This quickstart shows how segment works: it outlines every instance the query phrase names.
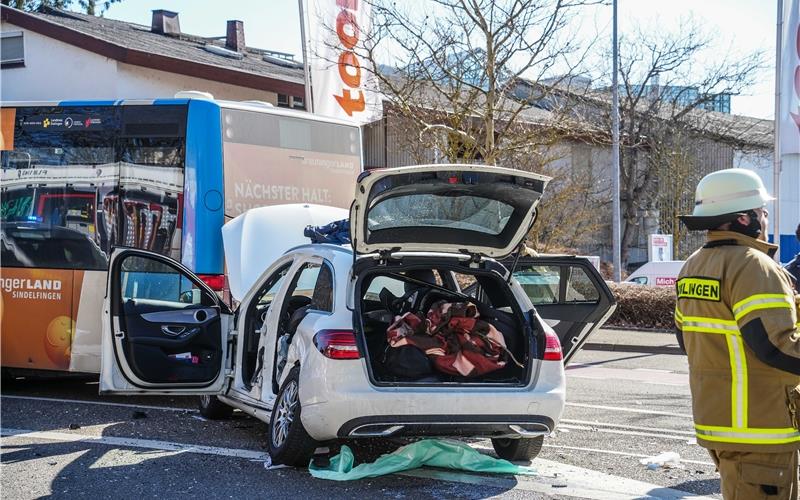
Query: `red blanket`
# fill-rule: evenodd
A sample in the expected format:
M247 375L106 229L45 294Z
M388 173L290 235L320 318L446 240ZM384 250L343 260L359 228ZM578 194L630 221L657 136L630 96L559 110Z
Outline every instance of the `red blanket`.
M432 305L424 319L418 315L410 312L396 318L395 322L387 329L387 337L390 347L411 345L423 350L437 369L445 373L470 377L486 374L504 367L510 355L506 347L503 336L494 326L480 319L476 306L470 303L453 303L441 301Z

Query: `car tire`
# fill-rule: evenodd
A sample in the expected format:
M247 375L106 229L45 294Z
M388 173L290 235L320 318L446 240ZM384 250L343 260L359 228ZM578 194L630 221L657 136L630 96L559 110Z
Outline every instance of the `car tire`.
M299 367L295 367L289 373L281 387L271 414L268 436L268 448L273 463L302 467L307 466L318 444L314 439L310 437L302 425L301 418L301 406L299 400Z
M201 416L213 420L219 420L231 418L233 412L233 408L219 400L216 396L204 395L200 397L199 410Z
M495 451L500 458L510 461L530 461L537 457L541 450L543 445L544 435L532 438L519 438L515 439L509 438L495 438L491 439Z

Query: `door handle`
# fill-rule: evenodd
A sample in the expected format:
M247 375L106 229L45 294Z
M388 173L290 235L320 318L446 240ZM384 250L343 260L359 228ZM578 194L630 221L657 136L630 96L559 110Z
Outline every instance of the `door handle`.
M161 328L162 333L171 336L178 336L186 332L187 328L188 327L182 326L163 325Z

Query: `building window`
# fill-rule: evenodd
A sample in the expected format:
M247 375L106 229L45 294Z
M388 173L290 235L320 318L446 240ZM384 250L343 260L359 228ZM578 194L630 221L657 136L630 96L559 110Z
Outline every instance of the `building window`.
M288 95L282 94L278 94L277 99L277 106L280 107L290 107L290 99Z
M295 109L305 109L304 98L302 97L293 96L292 99L292 107Z
M23 32L19 31L13 32L2 32L0 42L0 67L4 68L9 67L24 66L24 55Z

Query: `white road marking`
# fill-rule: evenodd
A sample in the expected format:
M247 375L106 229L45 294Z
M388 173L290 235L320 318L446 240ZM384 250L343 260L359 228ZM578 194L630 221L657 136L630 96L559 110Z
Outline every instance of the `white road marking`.
M634 453L603 449L569 446L559 445L543 444L543 447L548 448L597 453L602 454L642 458L649 458L651 455L640 454ZM691 460L681 458L680 462L685 463L710 466L715 468L715 464L711 462ZM481 450L492 452L493 448L489 446L483 446L479 444L471 444L472 447ZM537 458L533 462L534 466L541 459Z
M121 407L140 409L148 409L183 412L198 413L199 409L172 407L150 405L130 404L110 402L67 399L57 398L28 396L6 395L1 395L0 399L12 399L69 403L96 405L104 406Z
M679 417L691 419L694 417L690 414L685 414L670 412L656 411L636 408L620 407L609 406L567 402L566 406L595 409L600 409L614 411L637 413L653 415Z
M619 500L642 499L649 500L710 499L710 497L698 496L690 493L592 470L536 458L531 465L539 474L535 476L516 476L512 479L493 476L486 476L460 472L454 472L423 468L399 473L400 475L496 487L510 490L538 492L547 495L557 495L596 500Z
M680 436L661 433L647 432L633 431L617 429L604 428L584 426L564 425L559 424L559 428L563 428L573 430L589 431L614 434L623 435L645 437L655 437L665 439L683 441L686 443L688 436Z
M254 450L238 449L178 443L156 440L102 436L93 436L76 433L71 433L51 431L38 431L8 428L0 428L0 435L5 446L12 443L8 442L20 438L37 439L61 442L81 442L123 447L130 447L150 449L173 452L183 452L233 457L254 460L266 460L270 458L268 453Z
M692 499L699 500L707 498L660 486L543 459L536 459L532 465L540 473L536 476L518 476L513 479L467 473L422 469L402 472L401 475L499 487L503 488L600 500L631 499L654 499L667 500ZM77 433L0 428L0 440L4 446L13 446L15 441L34 439L62 442L80 442L113 446L152 449L168 452L196 453L264 461L268 460L269 454L253 450L226 448L142 439L84 435Z
M543 447L568 450L590 452L623 456L642 458L646 458L650 455L639 454L612 450L589 448L568 446L544 444ZM705 465L713 467L716 465L711 462L691 460L681 458L680 462L701 465Z
M659 432L678 434L694 437L696 432L689 430L668 429L647 427L635 426L592 421L569 419L561 419L560 422L563 423L579 425L586 425L594 427L608 427L642 431Z

